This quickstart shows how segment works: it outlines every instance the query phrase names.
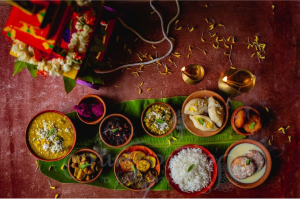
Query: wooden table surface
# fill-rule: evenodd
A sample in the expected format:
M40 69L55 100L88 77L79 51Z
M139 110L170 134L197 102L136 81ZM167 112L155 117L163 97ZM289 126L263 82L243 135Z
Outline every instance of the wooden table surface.
M135 99L148 98L159 98L162 90L163 97L188 95L196 91L206 89L218 92L217 80L222 72L230 67L228 57L224 55L224 50L213 48L211 43L203 43L200 39L202 31L208 28L205 18L212 18L218 23L224 24L227 30L221 27L213 29L218 35L226 37L235 36L238 40L234 45L232 52L232 63L239 69L248 69L256 75L256 85L251 92L232 99L243 101L247 105L252 106L263 112L266 105L274 115L274 121L264 124L262 131L248 138L259 141L266 146L272 155L273 165L269 178L259 187L252 189L243 189L235 187L221 188L215 185L209 193L201 196L206 198L241 197L300 197L300 171L299 150L300 106L299 102L300 72L299 64L300 20L300 3L289 1L284 2L276 1L257 2L235 1L230 2L222 1L210 3L202 1L180 1L181 12L177 26L183 30L175 30L172 24L169 36L176 38L174 52L177 51L184 55L180 58L170 56L179 68L177 68L166 59L162 62L167 63L172 73L166 76L158 74L157 65L150 65L140 73L140 77L136 77L128 70L120 71L104 76L105 85L98 91L79 85L69 94L65 94L62 78L58 77L38 77L33 79L28 71L24 70L13 77L14 65L14 58L8 54L11 44L7 42L4 36L0 36L0 89L2 96L0 100L1 105L0 119L1 123L0 140L0 197L13 198L54 198L55 194L60 194L60 198L127 198L155 198L184 197L173 191L159 191L139 192L110 190L82 184L62 184L52 180L52 184L58 188L52 191L49 187L48 178L42 175L39 171L35 172L36 166L35 159L31 156L26 148L24 137L25 128L31 117L40 111L48 109L58 110L64 113L71 112L73 107L83 95L92 93L100 95L108 104ZM158 45L156 50L151 45L138 40L134 42L136 36L117 22L106 56L115 62L138 62L137 52L150 54L155 58L155 51L160 56L168 51L169 47L167 42ZM124 21L135 29L145 37L156 41L162 38L158 16L152 13L148 2L121 2L107 2L107 4L123 12L125 16ZM193 86L185 84L181 77L180 68L193 63L201 64L205 70L206 74L202 82ZM267 44L265 58L261 63L255 58L251 58L251 54L256 51L247 49L247 40L253 41L256 35L260 37L260 42ZM160 1L154 3L163 14L165 25L176 14L175 2L171 1L164 2ZM11 8L10 6L0 6L0 29L3 29ZM188 45L198 46L206 51L206 56L196 48L188 59ZM279 127L288 125L292 126L285 135L277 131ZM144 80L143 91L140 95L134 84L139 84ZM124 50L124 44L134 52L131 57ZM194 31L188 32L187 24L191 27L195 26ZM205 33L205 39L210 40L210 36ZM155 88L147 93L146 89L151 87ZM276 5L273 16L272 4ZM288 136L292 136L292 141L288 142ZM119 35L119 43L115 40ZM267 141L272 138L271 145ZM136 71L137 67L131 69ZM113 87L119 85L124 87Z

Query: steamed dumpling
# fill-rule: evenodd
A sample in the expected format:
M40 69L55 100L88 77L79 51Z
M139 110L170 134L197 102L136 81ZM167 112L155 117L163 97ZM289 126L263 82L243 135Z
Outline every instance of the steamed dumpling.
M205 113L209 112L208 111L208 103L207 99L196 98L191 100L190 100L186 105L184 109L184 113L186 114L197 115Z
M218 101L216 101L213 97L209 97L208 100L208 114L211 120L219 127L221 127L223 123L224 114L224 110Z
M193 122L194 126L198 129L202 131L214 131L218 129L211 119L209 117L202 115L193 115L195 116L190 115L190 118Z

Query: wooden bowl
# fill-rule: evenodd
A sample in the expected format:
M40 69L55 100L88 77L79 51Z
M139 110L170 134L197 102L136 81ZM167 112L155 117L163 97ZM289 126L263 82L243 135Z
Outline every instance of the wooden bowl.
M27 126L25 134L25 139L27 148L30 152L36 159L48 162L52 162L60 160L64 158L70 154L74 147L76 142L76 130L73 123L72 122L66 115L58 111L54 110L45 110L40 112L33 117L31 119L28 123ZM74 130L74 141L71 147L67 153L63 156L59 158L55 159L46 159L42 158L35 154L35 153L31 148L28 139L28 130L30 125L35 118L40 115L48 112L53 112L61 115L70 122L71 125L73 130Z
M80 183L89 183L95 181L100 175L103 169L103 161L100 155L95 151L91 149L83 148L85 149L81 149L77 151L73 154L70 157L68 163L68 170L71 177L76 181ZM81 181L76 178L73 174L71 170L71 165L72 157L77 154L84 152L89 152L94 154L99 158L100 162L101 169L100 170L96 176L92 179L87 181Z
M103 104L104 110L103 115L99 118L95 120L92 120L84 117L79 114L78 111L76 111L78 118L83 122L90 125L94 125L99 123L105 116L106 112L106 105L104 101L97 95L90 94L85 96L81 99L80 100L77 105L79 105L81 103L88 103L99 104Z
M217 134L226 126L228 119L229 114L227 105L224 99L218 94L212 91L206 90L202 90L193 93L187 97L183 104L182 109L182 120L186 128L193 134L197 136L204 137L209 137ZM216 100L224 107L225 113L222 126L216 130L214 131L202 131L196 128L193 123L191 119L189 118L189 114L185 114L184 111L184 109L187 103L191 100L197 98L207 98L212 96L215 100Z
M108 146L114 148L119 148L124 146L128 144L131 140L133 136L134 130L134 128L131 122L128 118L121 114L111 114L104 118L100 124L99 129L99 134L102 141ZM103 125L107 119L111 118L109 117L119 117L124 119L129 124L131 128L131 132L127 141L124 143L120 145L112 145L105 141L103 137L102 136L102 131Z
M271 171L272 166L272 162L271 157L269 152L265 147L265 146L258 142L254 140L248 139L242 139L244 140L240 140L232 144L226 151L223 159L223 163L226 167L225 168L225 173L230 182L238 187L248 189L256 187L262 184L268 177ZM255 145L260 149L261 149L264 154L265 158L265 161L266 169L262 177L256 181L252 183L243 183L239 182L232 177L229 173L228 169L227 164L228 155L233 148L238 145L243 143L247 143Z
M247 111L245 112L252 112L260 116L260 114L255 108L248 106L242 106L238 108L237 108L233 113L231 117L231 124L235 132L241 135L247 136L252 135L258 132L260 129L255 132L249 132L251 133L246 132L243 128L237 128L235 124L235 117L238 112L243 109Z
M173 132L176 126L177 122L177 116L175 111L169 104L161 102L154 102L156 103L149 104L143 111L141 117L141 122L142 126L146 133L153 137L159 138L164 137L168 135ZM156 104L160 104L165 106L169 108L170 108L173 115L173 125L169 131L165 134L161 135L157 135L150 132L145 125L143 119L144 121L145 114L149 107Z
M139 145L135 145L127 148L120 152L115 160L114 167L114 173L116 178L121 185L130 190L135 191L143 191L147 190L153 186L154 186L157 181L155 181L149 184L147 188L141 189L135 189L125 186L119 179L119 178L118 174L122 171L121 167L119 163L119 157L124 153L130 153L133 151L141 151L145 153L146 155L155 157L156 159L156 167L154 168L157 172L159 178L160 172L160 163L158 158L156 154L150 149L144 146Z
M167 161L165 167L165 175L169 184L174 190L180 194L191 197L194 196L200 195L208 191L214 184L216 180L218 172L217 168L217 164L215 159L213 155L206 149L203 147L199 145L191 144L187 145L185 145L178 148L172 152ZM211 181L209 185L201 190L196 192L188 193L182 191L177 184L174 183L173 180L170 175L171 171L169 167L169 165L170 159L177 155L180 151L188 148L197 148L202 150L202 152L206 153L209 159L213 161L213 171L211 175Z

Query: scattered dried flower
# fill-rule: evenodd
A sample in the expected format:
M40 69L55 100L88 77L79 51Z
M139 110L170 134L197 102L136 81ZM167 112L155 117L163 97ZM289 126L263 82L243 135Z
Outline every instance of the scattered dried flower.
M66 165L67 164L63 164L61 167L61 170L64 170Z
M178 58L180 58L182 54L178 52L174 52L173 54L172 52L172 55Z

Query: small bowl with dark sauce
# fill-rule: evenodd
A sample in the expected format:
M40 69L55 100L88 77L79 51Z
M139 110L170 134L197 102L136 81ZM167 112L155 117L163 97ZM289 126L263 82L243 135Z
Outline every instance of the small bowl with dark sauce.
M123 115L119 114L111 114L104 118L100 124L99 129L100 138L107 146L115 148L119 148L124 146L129 143L133 136L133 132L134 132L133 126L131 122L128 118Z

